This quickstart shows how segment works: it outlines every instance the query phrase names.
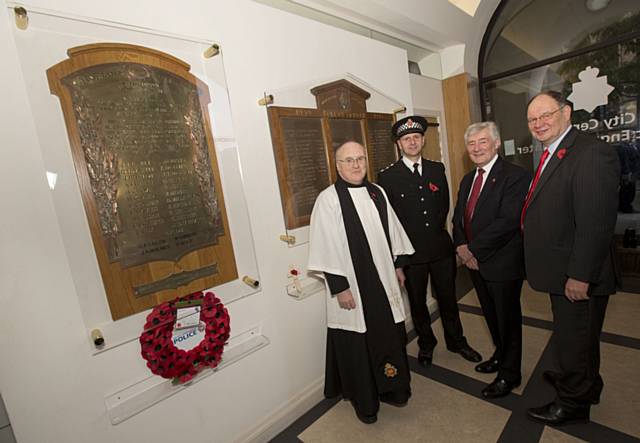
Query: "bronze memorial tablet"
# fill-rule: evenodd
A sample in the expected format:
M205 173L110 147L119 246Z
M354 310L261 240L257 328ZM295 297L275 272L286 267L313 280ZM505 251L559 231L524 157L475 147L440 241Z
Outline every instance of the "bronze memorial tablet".
M77 176L112 315L116 319L147 309L161 302L234 279L237 275L207 109L209 98L207 86L190 73L188 65L169 55L143 47L119 44L96 44L70 49L68 59L47 70L51 92L59 97L64 113Z

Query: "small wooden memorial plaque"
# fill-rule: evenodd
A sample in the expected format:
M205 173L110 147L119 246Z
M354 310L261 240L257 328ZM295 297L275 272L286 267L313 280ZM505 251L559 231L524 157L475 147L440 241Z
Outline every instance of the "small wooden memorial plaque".
M374 113L366 113L366 99L370 96L368 92L345 80L340 80L310 89L317 99L318 109L293 108L270 106L268 112L286 226L287 229L296 229L308 225L315 200L319 193L337 179L334 154L335 149L347 141L356 141L366 147L368 158L368 175L370 180L374 180L378 170L386 166L397 159L397 152L390 136L394 118L392 114Z
M342 79L312 88L310 92L316 97L317 108L320 110L330 111L351 112L357 112L362 113L366 112L366 100L371 96L368 92L348 81L344 79Z
M269 112L273 143L275 148L282 201L285 215L287 228L291 229L308 225L315 200L318 194L331 183L326 150L322 115L320 111L289 108L282 108L270 107Z
M393 120L391 116L387 114L369 114L366 121L367 129L367 146L369 166L369 178L372 182L377 180L377 173L381 170L397 160L398 156L397 149L391 137L391 128L393 124Z

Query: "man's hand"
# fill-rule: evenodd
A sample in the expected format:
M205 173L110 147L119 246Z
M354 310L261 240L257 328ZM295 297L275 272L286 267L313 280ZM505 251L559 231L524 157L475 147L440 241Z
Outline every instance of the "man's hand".
M459 245L456 249L456 253L461 259L464 264L472 258L474 258L473 254L472 253L469 249L467 244Z
M472 256L465 264L466 267L472 270L479 271L479 266L476 258Z
M587 293L589 287L589 283L576 280L569 277L565 285L565 295L571 302L577 301L590 299Z
M356 307L354 299L350 289L346 289L336 295L339 303L339 306L343 309L350 310Z
M401 288L404 287L404 283L406 279L402 268L395 268L395 270L398 282Z

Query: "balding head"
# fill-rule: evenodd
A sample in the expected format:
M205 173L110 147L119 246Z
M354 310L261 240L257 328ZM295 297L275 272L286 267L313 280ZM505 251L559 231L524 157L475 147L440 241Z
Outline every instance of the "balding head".
M366 150L362 145L354 141L347 141L337 148L335 152L336 166L339 176L348 183L355 185L361 185L366 175L367 168L366 159Z

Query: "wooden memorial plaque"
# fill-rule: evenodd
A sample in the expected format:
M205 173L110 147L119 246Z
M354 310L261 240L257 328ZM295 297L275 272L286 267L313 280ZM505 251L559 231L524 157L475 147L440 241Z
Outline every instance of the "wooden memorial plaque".
M189 65L167 54L140 46L105 43L76 47L68 51L69 58L47 70L51 92L60 98L71 147L74 164L98 262L112 315L114 320L145 310L167 300L218 285L236 278L237 274L207 108L210 99L207 86L189 72Z
M270 107L269 112L269 117L272 130L272 138L276 153L276 162L282 201L287 227L291 229L308 225L315 200L318 194L331 183L327 155L325 148L325 138L323 126L322 113L315 110Z
M366 121L368 138L367 145L369 168L369 180L373 181L377 181L377 173L398 159L398 152L391 135L391 128L393 124L393 119L388 114L370 114Z
M342 79L312 88L310 91L316 98L317 108L321 110L330 111L366 113L366 100L371 96L368 92L346 80Z
M293 108L269 106L268 114L284 213L286 229L295 229L308 225L315 200L319 193L337 179L334 154L335 149L345 142L353 139L367 148L369 180L373 180L377 171L397 159L397 152L390 138L394 118L393 114L373 113L366 113L366 100L371 95L367 92L344 79L310 89L316 97L318 109Z

